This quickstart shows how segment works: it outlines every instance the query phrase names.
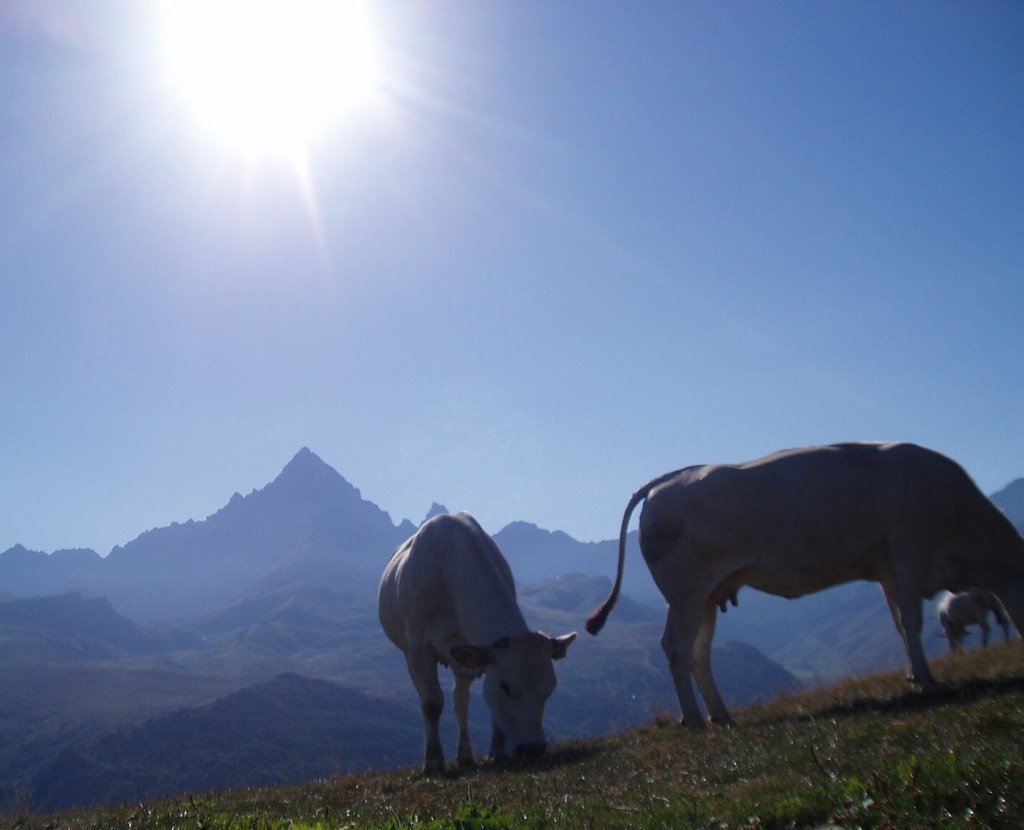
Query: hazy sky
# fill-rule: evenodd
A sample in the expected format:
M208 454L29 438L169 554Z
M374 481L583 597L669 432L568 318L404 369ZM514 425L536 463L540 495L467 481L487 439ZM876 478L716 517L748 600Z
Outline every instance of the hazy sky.
M376 2L366 10L378 58L372 93L310 138L303 154L243 149L215 134L168 76L165 31L154 0L6 0L0 8L0 547L92 547L104 554L150 528L209 515L231 497L267 484L301 446L308 446L396 519L419 520L434 500L473 512L492 533L519 518L587 540L614 537L629 494L653 476L688 464L743 460L785 447L850 439L906 439L932 446L959 460L987 493L1024 474L1024 4L1017 2Z

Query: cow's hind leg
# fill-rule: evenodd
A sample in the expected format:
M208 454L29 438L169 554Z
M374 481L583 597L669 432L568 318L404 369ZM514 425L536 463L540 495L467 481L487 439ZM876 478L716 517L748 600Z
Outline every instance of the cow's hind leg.
M470 687L472 680L456 673L453 694L453 704L458 724L458 739L457 762L460 767L471 766L475 763L469 735L468 716L470 697Z
M996 622L1002 629L1004 635L1003 639L1004 643L1009 641L1009 627L1007 617L998 601L995 601L991 607L992 612L995 618Z
M711 664L711 647L717 619L718 606L710 597L705 603L702 614L702 621L693 649L693 661L692 668L695 681L709 713L710 718L713 723L724 725L735 725L721 697L713 676Z
M700 609L696 608L682 616L670 606L662 639L662 646L667 658L679 701L684 725L693 730L701 730L704 725L693 688L691 679L694 648L701 622Z
M922 619L922 602L920 591L911 588L909 582L897 580L894 584L883 583L882 587L894 621L904 643L910 667L909 679L923 690L933 689L936 685L927 663L921 639Z

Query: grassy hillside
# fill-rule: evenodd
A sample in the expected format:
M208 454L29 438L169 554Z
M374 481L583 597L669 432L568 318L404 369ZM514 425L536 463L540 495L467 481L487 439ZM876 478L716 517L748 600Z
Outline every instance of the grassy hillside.
M873 675L815 691L792 694L735 712L740 726L692 735L667 718L639 729L597 740L556 745L541 762L529 765L481 765L476 770L428 779L411 770L372 775L344 776L285 789L258 789L199 794L94 811L42 817L23 812L0 819L0 826L28 830L67 828L249 828L323 830L330 828L665 827L763 828L835 826L888 827L1018 827L1024 806L1024 646L1019 641L934 662L943 689L927 694L908 692L899 673Z

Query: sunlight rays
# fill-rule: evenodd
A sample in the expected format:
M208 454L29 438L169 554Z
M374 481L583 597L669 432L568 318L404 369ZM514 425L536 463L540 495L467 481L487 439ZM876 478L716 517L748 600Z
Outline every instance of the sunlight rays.
M162 24L168 79L198 125L216 141L245 157L280 156L294 160L333 126L350 117L371 96L379 75L379 58L368 19L361 5L346 0L167 0L162 5Z
M343 150L353 138L351 128L365 122L370 111L382 101L383 69L375 23L360 0L159 0L163 74L167 87L180 104L188 127L206 149L230 168L239 164L249 183L284 166L297 187L322 263L329 268L328 244L316 192L313 157L331 143L331 151Z

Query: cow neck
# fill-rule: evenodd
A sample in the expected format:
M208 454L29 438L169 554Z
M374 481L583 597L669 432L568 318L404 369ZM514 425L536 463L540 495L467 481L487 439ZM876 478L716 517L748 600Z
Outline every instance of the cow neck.
M513 637L528 630L524 618L513 593L509 592L503 584L491 584L473 587L471 601L461 603L460 614L460 628L469 641L478 645L490 645L503 637Z

